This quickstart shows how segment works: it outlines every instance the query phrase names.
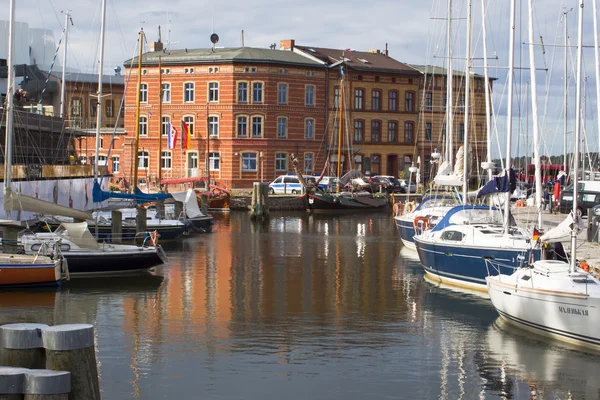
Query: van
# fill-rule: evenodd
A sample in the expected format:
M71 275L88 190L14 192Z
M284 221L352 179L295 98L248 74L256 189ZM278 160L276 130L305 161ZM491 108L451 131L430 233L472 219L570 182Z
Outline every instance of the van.
M592 208L596 205L600 204L600 181L580 181L578 184L578 203L577 214L580 216L586 216L588 209ZM573 185L568 185L562 192L560 196L559 213L568 213L572 211L573 197Z
M269 194L301 194L303 191L302 185L301 185L297 176L293 175L281 175L269 184ZM314 180L314 177L305 176L304 179L311 178Z

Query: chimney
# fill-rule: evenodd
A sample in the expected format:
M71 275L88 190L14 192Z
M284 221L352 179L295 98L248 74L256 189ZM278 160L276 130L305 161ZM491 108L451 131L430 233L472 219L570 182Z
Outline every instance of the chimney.
M381 54L381 51L378 49L370 49L369 48L368 53L377 54Z
M160 41L156 41L158 42L150 42L149 47L151 52L163 51L163 43Z
M295 40L291 39L289 40L280 40L280 50L288 50L293 51L294 49L295 44Z
M388 52L388 43L386 43L385 46L384 56L387 57L388 57L389 53Z

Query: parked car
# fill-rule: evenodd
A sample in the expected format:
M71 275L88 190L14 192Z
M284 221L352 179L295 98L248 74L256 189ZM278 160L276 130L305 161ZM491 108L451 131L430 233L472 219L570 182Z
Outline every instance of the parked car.
M416 191L416 185L414 182L410 182L410 185L407 179L399 179L399 181L402 187L404 188L406 194L407 193L415 193Z
M371 191L375 193L383 191L388 192L393 185L392 184L386 177L380 176L373 176L369 178L369 182L371 186Z
M269 194L301 194L303 191L302 185L301 185L297 176L295 175L281 175L269 184ZM313 184L316 182L315 177L307 175L308 176L303 176L307 184Z
M600 182L594 181L578 181L578 201L577 214L581 216L587 216L588 209L600 204ZM573 185L571 184L563 190L560 196L559 213L567 213L571 212L573 201Z
M321 180L318 185L319 189L320 189L326 192L332 192L336 190L337 184L337 178L332 176L324 176Z
M387 193L406 193L406 188L402 186L400 180L392 176L377 175L371 178L371 182L375 181L379 183L380 181L381 183L385 182L386 186Z

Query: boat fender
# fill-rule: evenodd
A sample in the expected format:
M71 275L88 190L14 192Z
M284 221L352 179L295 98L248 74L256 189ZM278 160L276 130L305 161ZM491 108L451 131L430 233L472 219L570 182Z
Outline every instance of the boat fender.
M414 202L411 201L406 203L405 208L406 213L410 213L414 211L416 207Z
M158 232L155 229L150 235L151 242L153 247L156 247L157 245L159 236L160 236Z
M429 228L430 224L429 218L425 216L416 216L413 223L414 230L415 229L416 231L419 226L419 222L422 222L421 228L423 231Z
M404 204L400 202L396 202L398 203L394 203L393 208L394 215L398 216L403 214L404 208Z
M337 204L340 203L340 199L338 197L334 197L333 202Z
M518 201L517 199L515 206L521 208L519 207L524 207L525 205L524 201L520 199Z
M579 265L581 269L582 269L586 272L589 272L589 267L588 263L584 260L582 260Z

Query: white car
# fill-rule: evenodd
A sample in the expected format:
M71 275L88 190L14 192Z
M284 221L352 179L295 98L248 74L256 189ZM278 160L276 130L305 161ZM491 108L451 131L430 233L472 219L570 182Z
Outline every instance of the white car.
M409 186L407 179L399 179L400 183L402 188L404 188L406 193L415 193L416 191L416 184L412 182L411 181Z

